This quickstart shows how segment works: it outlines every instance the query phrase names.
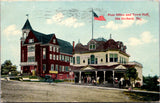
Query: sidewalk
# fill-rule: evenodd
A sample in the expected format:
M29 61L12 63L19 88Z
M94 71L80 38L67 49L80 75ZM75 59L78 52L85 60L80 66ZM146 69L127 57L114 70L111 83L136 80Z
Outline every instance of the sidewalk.
M98 86L88 85L84 85L76 84L72 82L64 82L60 83L50 83L53 84L57 85L70 86L78 87L87 88L93 88L100 89L111 90L115 90L126 91L130 91L127 89L123 89L111 87L106 87ZM152 91L136 90L132 90L129 92L136 92L149 93L160 94L160 92Z

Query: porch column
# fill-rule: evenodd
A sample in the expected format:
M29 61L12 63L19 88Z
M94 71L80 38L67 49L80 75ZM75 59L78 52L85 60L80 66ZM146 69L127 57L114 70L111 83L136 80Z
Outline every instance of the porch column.
M104 72L104 85L105 83L105 75L106 71L102 71Z
M96 81L97 83L97 71L95 71Z
M113 86L114 84L114 70L111 72L113 72L112 76L113 74Z
M79 73L79 83L81 83L81 70Z

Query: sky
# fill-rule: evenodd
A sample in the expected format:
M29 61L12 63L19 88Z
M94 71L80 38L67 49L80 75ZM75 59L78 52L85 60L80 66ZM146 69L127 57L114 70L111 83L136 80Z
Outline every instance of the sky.
M112 38L116 41L122 41L127 47L127 52L130 56L129 61L137 61L143 65L143 75L145 76L152 75L150 76L159 75L159 4L156 0L140 1L127 0L105 1L101 0L101 1L65 1L39 1L33 0L27 1L21 1L15 0L14 2L10 0L2 0L1 3L1 63L4 63L5 60L11 60L12 63L17 66L18 70L20 70L20 39L22 36L22 28L27 19L26 14L29 14L28 18L30 22L33 29L39 32L47 34L55 33L56 37L70 42L72 44L73 40L76 43L80 42L85 45L91 40L92 36L92 9L99 16L103 15L106 21L101 21L93 20L93 37L96 38L102 37L108 40L110 38L110 34L112 34ZM120 18L120 20L114 19L116 18ZM118 16L117 14L123 14ZM128 20L130 18L133 20Z

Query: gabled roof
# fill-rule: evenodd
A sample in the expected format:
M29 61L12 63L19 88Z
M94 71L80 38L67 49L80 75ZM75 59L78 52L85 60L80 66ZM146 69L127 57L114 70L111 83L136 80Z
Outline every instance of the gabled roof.
M75 50L74 53L82 53L97 52L104 52L110 50L114 50L119 51L127 56L129 56L126 52L126 46L124 46L122 42L118 41L115 41L112 39L107 40L103 38L99 38L97 39L92 39L86 44L88 45L83 45L80 43L79 43L75 46ZM89 48L91 43L92 44L94 43L96 45L94 50L90 50Z
M48 35L38 32L34 30L31 30L31 32L35 35L39 42L41 42L43 44L49 43L49 42L53 36L54 35L56 34L48 34Z
M52 38L55 34L45 34L38 32L34 30L29 31L33 33L33 36L34 34L37 39L39 43L40 41L42 44L46 44L50 42ZM73 46L68 42L57 38L58 45L60 46L60 52L70 54L72 54L73 50Z
M91 64L89 65L90 68L95 68L95 69L92 69L92 70L126 70L127 68L130 68L130 67L135 67L135 65L134 64L130 65L130 64L124 64L122 65L122 64L115 64L115 65L107 66L107 65L91 65ZM84 68L88 67L88 66L70 66L70 67L72 71L79 71L79 70L82 70L83 71ZM119 69L116 68L119 67ZM124 69L124 68L126 68ZM122 67L121 66L122 66ZM90 70L91 70L91 69Z
M60 52L65 53L72 54L73 50L73 46L68 42L57 38L57 41L60 47Z
M27 19L22 29L23 30L24 29L28 29L32 30L32 28L28 19Z

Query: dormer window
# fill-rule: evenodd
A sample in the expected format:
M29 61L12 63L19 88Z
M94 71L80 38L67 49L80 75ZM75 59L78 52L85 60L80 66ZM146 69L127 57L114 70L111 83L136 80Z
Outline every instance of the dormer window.
M29 43L33 43L34 41L34 39L29 39Z
M90 44L89 49L91 50L95 50L96 49L96 45L94 44Z
M53 39L53 43L56 43L56 41L57 40Z

